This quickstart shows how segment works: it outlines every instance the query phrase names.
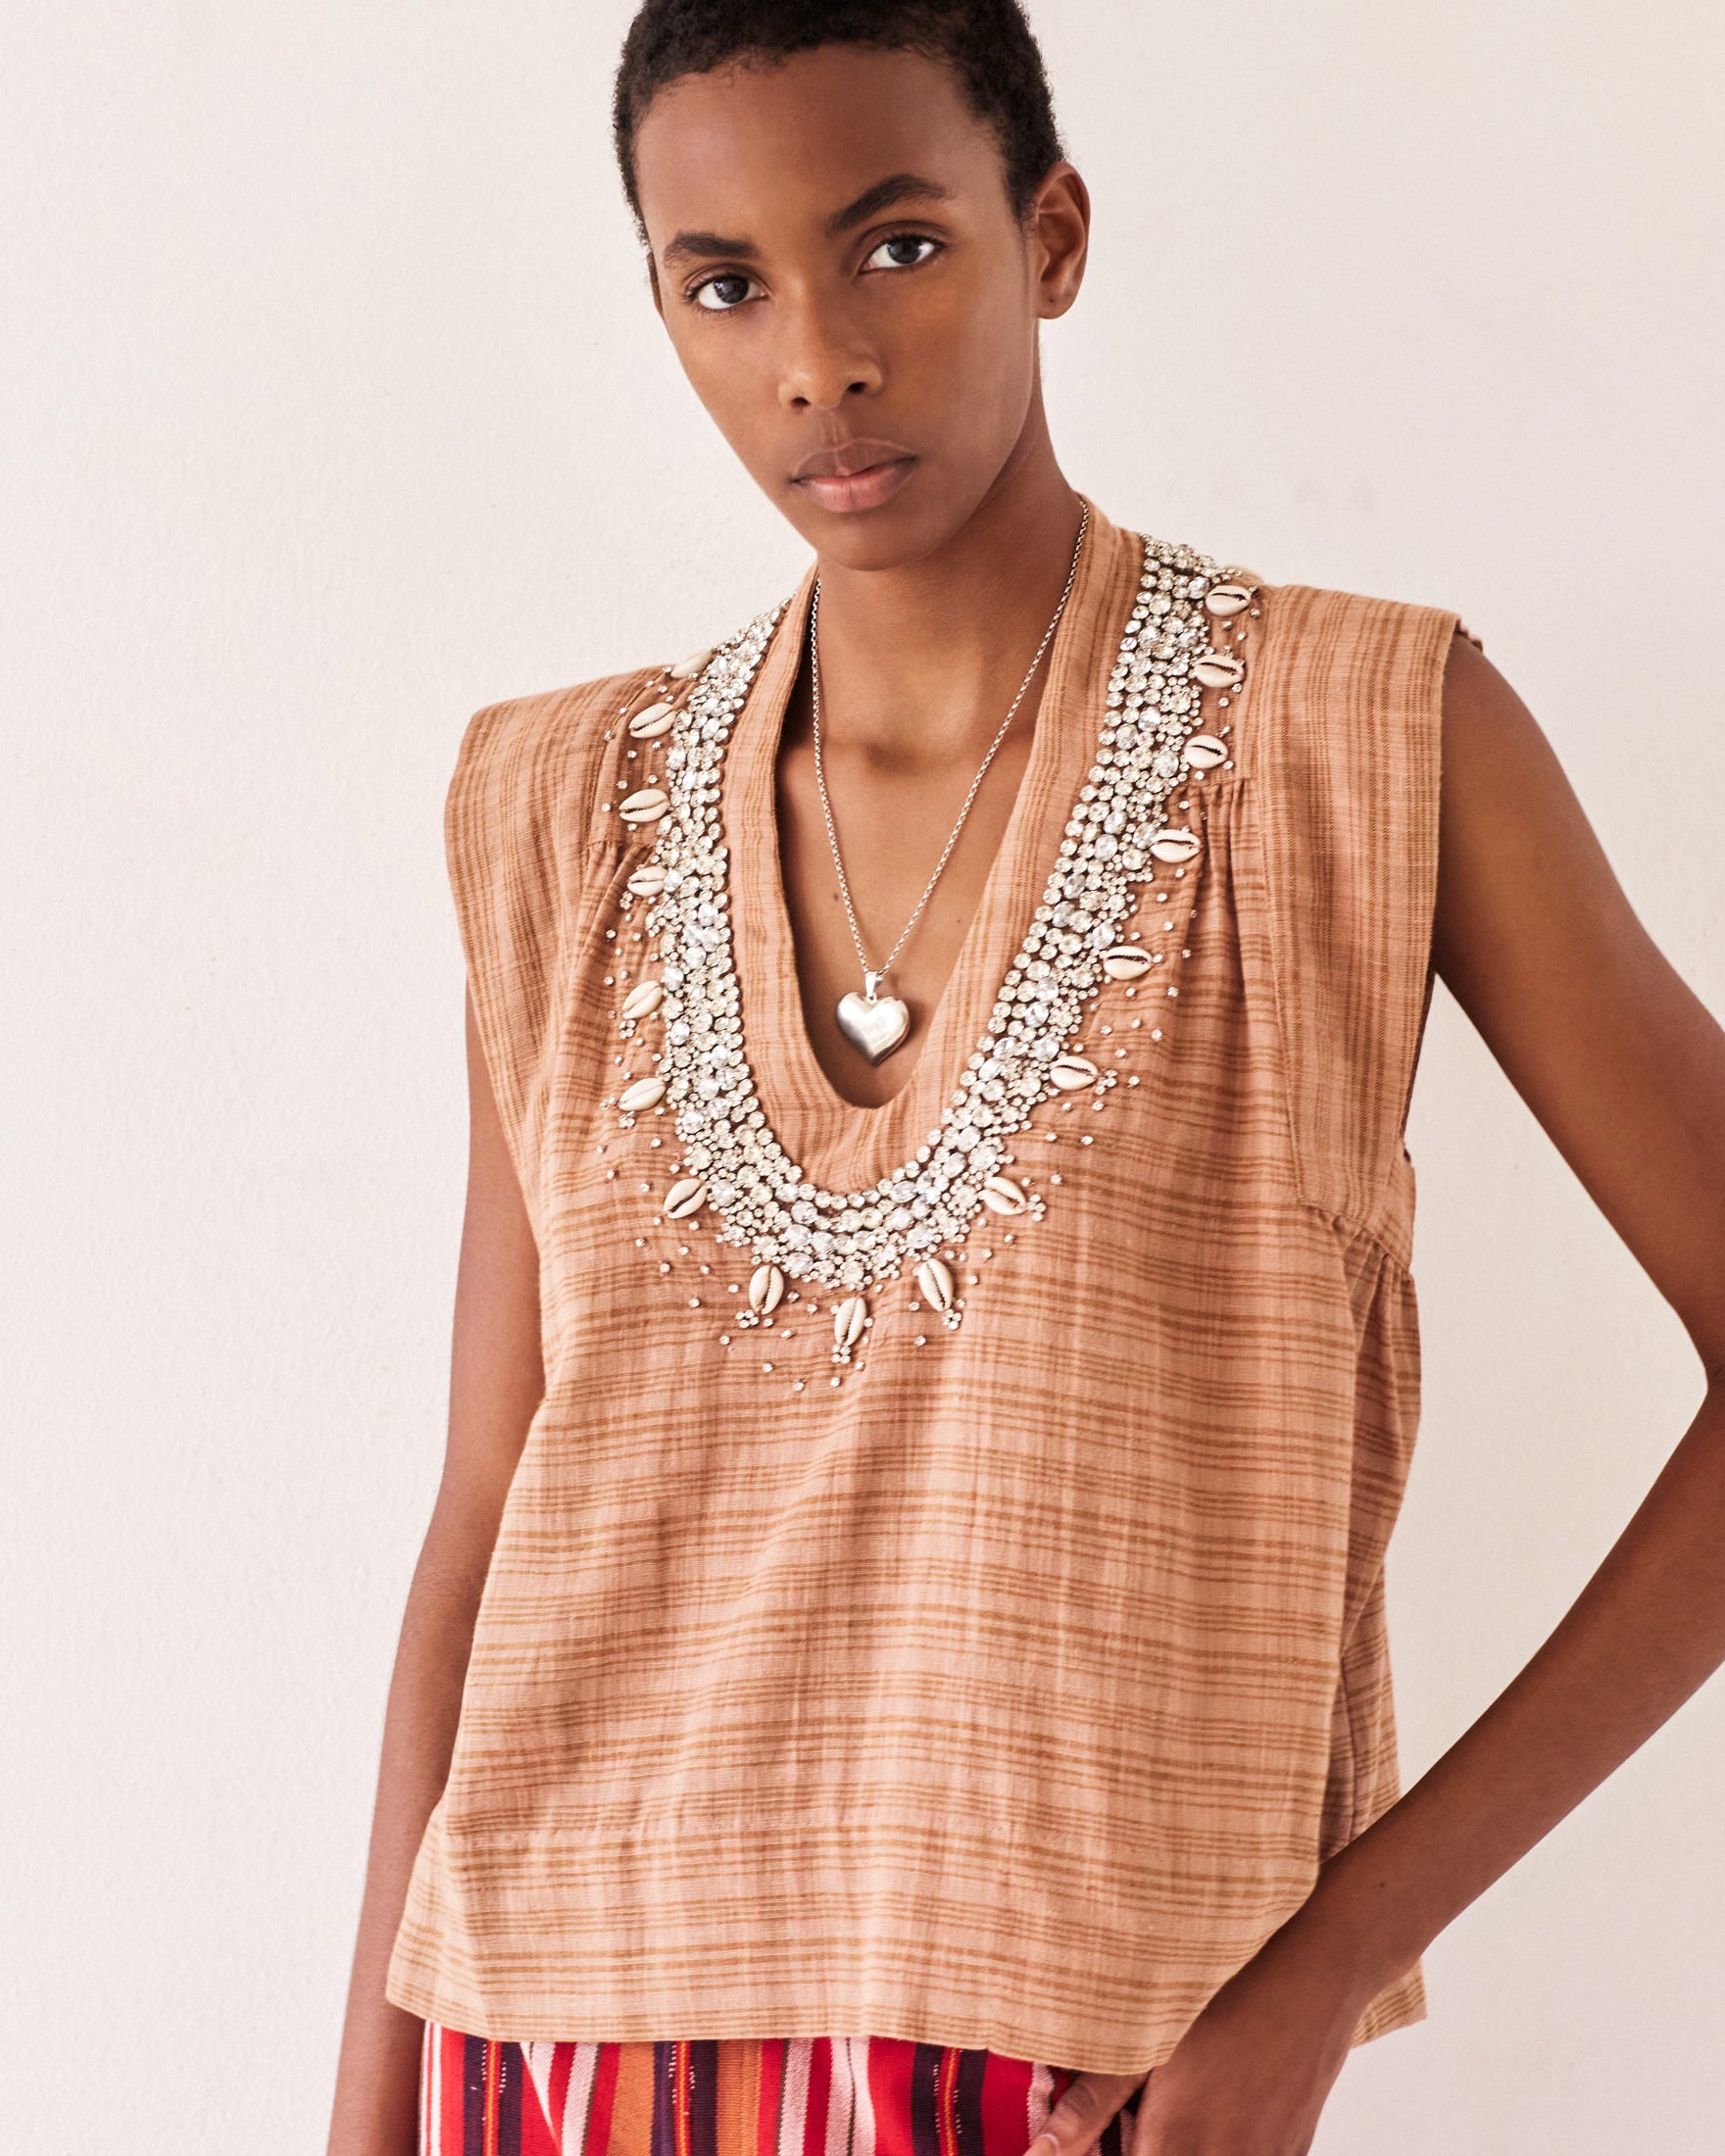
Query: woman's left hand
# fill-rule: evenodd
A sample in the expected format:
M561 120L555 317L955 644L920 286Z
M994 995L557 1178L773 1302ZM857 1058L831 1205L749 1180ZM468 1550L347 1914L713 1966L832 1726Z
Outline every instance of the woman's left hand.
M1209 1999L1166 2059L1147 2076L1082 2074L1057 2104L1029 2156L1088 2156L1110 2119L1140 2089L1135 2122L1124 2138L1127 2156L1307 2156L1325 2101L1347 2058L1351 2036L1372 1992L1355 1972L1325 1960L1315 1964L1293 1928L1284 1927Z

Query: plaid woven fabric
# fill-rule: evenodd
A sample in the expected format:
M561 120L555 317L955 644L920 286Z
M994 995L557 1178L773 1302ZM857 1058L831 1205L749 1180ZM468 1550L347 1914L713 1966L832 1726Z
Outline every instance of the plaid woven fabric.
M419 2156L1021 2156L1076 2073L995 2053L886 2037L696 2040L646 2042L510 2041L472 2035L427 2021L422 2048ZM1128 2156L1137 2093L1101 2136L1100 2156Z
M660 769L652 739L629 734L665 669L645 668L487 708L468 723L445 807L449 865L478 1029L540 1253L546 1390L510 1486L476 1623L447 1787L424 1827L386 1981L394 2004L452 2029L633 2042L697 2029L717 2041L849 2028L1122 2074L1158 2065L1216 1989L1306 1897L1323 1864L1400 1793L1384 1568L1419 1424L1419 1336L1411 1265L1414 1184L1403 1124L1425 1010L1437 852L1442 695L1453 612L1280 583L1213 629L1246 685L1203 684L1202 718L1228 754L1172 799L1197 851L1142 882L1126 927L1149 969L1103 986L1078 1038L1107 1086L1048 1098L1000 1162L1046 1209L1031 1222L990 1212L949 1248L963 1322L937 1324L907 1280L882 1288L843 1373L826 1299L793 1294L754 1330L749 1266L708 1214L665 1213L680 1135L657 1107L622 1125L620 1093L652 1069L666 1016L624 1037L620 1009L661 964L630 889L652 841L616 808ZM721 803L739 1010L759 1110L813 1191L865 1193L918 1152L982 1037L1083 803L1145 543L1093 507L1090 534L1054 642L1030 755L986 891L905 1086L882 1107L846 1102L813 1057L772 831L776 751L800 665L813 570L780 622L725 747ZM1417 1962L1363 2009L1357 2042L1426 2011ZM1060 935L1111 933L1075 904Z

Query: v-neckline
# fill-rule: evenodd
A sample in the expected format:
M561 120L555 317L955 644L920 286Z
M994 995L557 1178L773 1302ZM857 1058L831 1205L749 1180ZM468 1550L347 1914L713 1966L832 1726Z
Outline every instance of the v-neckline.
M814 1054L803 1004L793 928L784 888L776 801L778 752L806 637L815 567L812 563L783 612L731 735L721 780L721 818L731 882L730 920L745 1050L761 1108L790 1159L819 1188L866 1189L911 1159L935 1128L988 1024L1001 982L1016 954L1057 860L1065 824L1095 758L1111 658L1129 611L1138 571L1137 543L1089 503L1090 521L1067 605L1053 638L1029 754L978 902L908 1079L888 1102L869 1107L840 1095Z

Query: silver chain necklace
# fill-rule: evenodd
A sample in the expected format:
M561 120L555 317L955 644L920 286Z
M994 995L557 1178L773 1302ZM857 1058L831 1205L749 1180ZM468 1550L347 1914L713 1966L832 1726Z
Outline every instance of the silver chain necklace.
M823 773L820 734L820 700L817 624L820 582L814 581L810 608L810 631L813 752L817 787L843 900L863 977L863 993L848 992L835 1006L836 1021L845 1039L872 1063L878 1064L908 1038L912 1025L910 1007L900 997L880 994L880 986L920 914L957 841L984 776L1014 716L1056 630L1073 587L1089 516L1088 503L1082 506L1078 531L1063 590L1027 670L968 790L955 825L923 892L896 943L878 968L869 967L844 868Z
M1257 580L1187 547L1130 534L1139 562L1136 591L1107 681L1094 754L1017 952L999 983L987 1028L957 1071L937 1120L876 1183L832 1187L812 1178L773 1129L756 1083L757 1043L745 1042L721 787L728 742L787 604L781 601L716 649L668 670L627 721L628 736L663 753L662 772L616 804L620 822L656 833L652 847L628 872L619 903L625 921L644 905L640 931L658 961L623 993L616 1020L622 1042L649 1054L607 1100L625 1131L645 1120L672 1161L660 1208L710 1269L728 1245L753 1253L745 1300L717 1336L725 1348L767 1326L761 1371L805 1391L789 1342L804 1318L830 1308L832 1364L852 1364L873 1322L870 1300L900 1274L912 1275L914 1347L963 1316L969 1239L984 1220L1006 1245L1045 1213L1058 1175L1038 1174L1026 1140L1070 1134L1073 1109L1106 1107L1116 1087L1138 1085L1129 1048L1159 1054L1184 918L1176 891L1203 854L1201 830L1168 821L1187 785L1231 762L1230 720L1248 671L1235 619L1256 607ZM1203 705L1215 697L1216 731L1205 730ZM712 1249L694 1243L700 1225L711 1227Z

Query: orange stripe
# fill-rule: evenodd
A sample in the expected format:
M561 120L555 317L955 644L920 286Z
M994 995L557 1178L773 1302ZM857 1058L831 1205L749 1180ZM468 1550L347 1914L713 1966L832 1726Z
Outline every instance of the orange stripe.
M649 2040L619 2041L616 2079L612 2113L611 2144L619 2156L635 2156L651 2148L654 2090L653 2085L653 2042Z
M935 2098L935 2121L938 2144L942 2156L957 2156L956 2094L960 2060L958 2050L950 2046L943 2049L937 2071Z
M735 2039L718 2043L715 2096L715 2156L756 2156L755 2135L760 2100L761 2043L751 2039Z
M484 2104L483 2115L483 2156L498 2156L499 2140L500 2066L501 2043L495 2039L487 2039L484 2053L483 2083Z

